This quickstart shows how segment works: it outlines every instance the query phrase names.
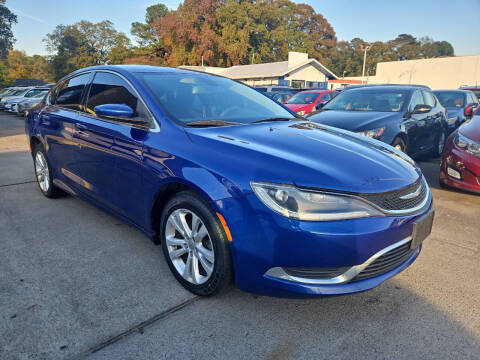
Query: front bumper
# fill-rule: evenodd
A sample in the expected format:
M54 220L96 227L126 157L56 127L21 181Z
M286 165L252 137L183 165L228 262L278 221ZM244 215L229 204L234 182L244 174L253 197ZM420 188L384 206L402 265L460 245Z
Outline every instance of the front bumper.
M413 250L398 266L376 276L356 281L352 279L331 284L298 281L294 279L280 276L271 270L277 268L344 268L348 269L368 263L369 259L395 244L407 240L412 234L414 222L429 212L432 206L431 194L428 203L423 210L414 215L404 216L391 216L324 222L309 222L286 218L273 212L260 202L253 193L240 198L220 200L216 204L226 220L233 237L232 250L237 286L243 290L270 296L293 297L300 297L347 294L371 289L408 267L417 257L421 250L421 246Z
M443 154L440 172L440 181L449 186L459 189L473 192L480 193L480 159L457 147L453 142L453 138L450 137ZM460 178L449 175L449 170L451 174L459 174Z

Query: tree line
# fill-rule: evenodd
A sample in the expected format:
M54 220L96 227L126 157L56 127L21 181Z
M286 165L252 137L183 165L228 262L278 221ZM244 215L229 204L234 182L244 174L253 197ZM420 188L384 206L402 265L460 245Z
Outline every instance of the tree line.
M59 25L43 39L49 56L28 56L23 52L11 49L15 41L11 28L18 18L6 8L5 0L0 0L0 83L4 84L16 78L38 78L48 82L55 81L72 71L86 66L104 64L149 64L175 67L181 65L227 66L280 61L286 60L289 51L307 52L311 58L315 58L339 76L361 76L364 48L369 46L366 68L368 74L374 75L377 62L450 56L454 56L454 50L451 44L445 41L435 41L429 37L417 38L408 34L401 34L395 39L385 42L378 41L370 43L358 38L347 41L338 41L334 29L325 17L306 4L298 4L288 0L184 0L176 10L170 10L163 4L157 4L147 8L144 22L132 22L130 34L134 42L125 34L116 30L113 23L107 20L97 23L83 20L71 25Z

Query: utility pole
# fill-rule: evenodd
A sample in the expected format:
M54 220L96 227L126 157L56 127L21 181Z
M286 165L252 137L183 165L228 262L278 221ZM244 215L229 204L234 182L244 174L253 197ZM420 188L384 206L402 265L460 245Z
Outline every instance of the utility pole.
M366 57L367 51L370 47L370 45L364 48L364 57L363 61L362 78L362 84L364 84L365 67L366 63Z

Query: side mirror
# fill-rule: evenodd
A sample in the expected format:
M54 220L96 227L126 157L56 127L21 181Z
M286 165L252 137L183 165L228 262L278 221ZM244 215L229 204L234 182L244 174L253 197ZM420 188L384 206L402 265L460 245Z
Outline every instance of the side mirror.
M103 104L95 107L94 110L97 116L112 118L125 119L131 120L134 116L134 112L132 108L127 105L121 104Z
M465 108L464 113L464 114L466 117L470 117L472 114L475 106L473 105L475 104L470 104Z
M420 104L416 105L411 113L412 114L422 114L430 112L432 109L432 107L428 105L424 104Z
M318 110L322 108L323 108L323 106L327 103L325 102L327 101L323 100L321 101L315 106L316 110Z

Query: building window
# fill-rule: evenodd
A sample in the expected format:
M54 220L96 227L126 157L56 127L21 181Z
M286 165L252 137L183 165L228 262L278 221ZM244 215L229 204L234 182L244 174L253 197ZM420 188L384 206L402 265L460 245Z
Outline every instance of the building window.
M303 80L292 80L291 83L292 87L295 88L305 88L305 81Z

